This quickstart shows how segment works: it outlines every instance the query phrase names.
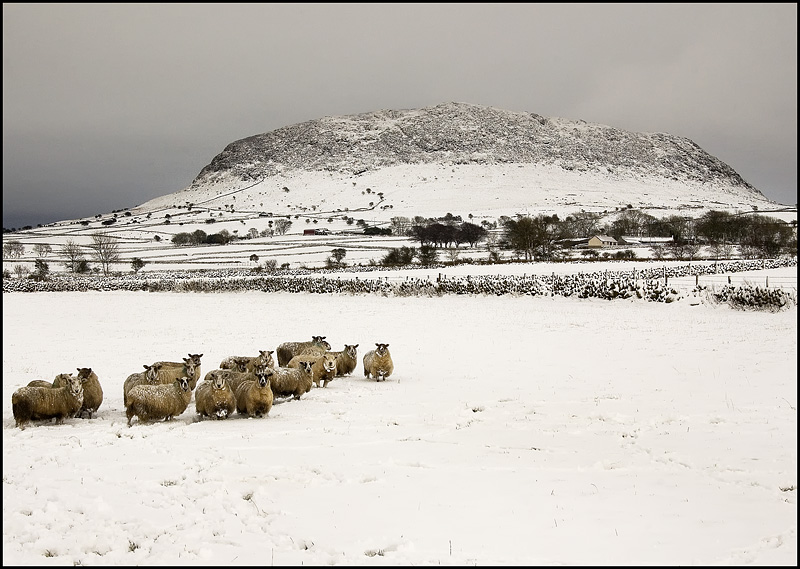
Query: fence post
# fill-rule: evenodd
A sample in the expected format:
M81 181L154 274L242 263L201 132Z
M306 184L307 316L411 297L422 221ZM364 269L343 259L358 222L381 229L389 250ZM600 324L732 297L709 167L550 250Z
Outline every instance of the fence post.
M695 286L699 286L699 273L698 273L695 275L696 279Z
M766 288L769 288L769 277L767 274L766 279Z

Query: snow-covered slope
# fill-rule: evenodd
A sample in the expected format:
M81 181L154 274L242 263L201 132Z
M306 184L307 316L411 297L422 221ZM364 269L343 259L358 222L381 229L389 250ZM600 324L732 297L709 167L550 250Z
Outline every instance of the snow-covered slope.
M146 202L132 211L138 213L176 207L197 206L216 210L266 212L282 215L311 212L335 215L355 211L371 211L370 218L378 220L398 216L441 216L448 212L455 215L485 217L523 213L567 214L579 211L610 211L631 206L658 216L681 212L696 216L710 209L738 211L771 210L778 206L739 176L735 170L685 138L660 133L648 134L627 132L612 127L462 103L447 103L423 109L377 112L313 120L232 142L203 169L188 188Z

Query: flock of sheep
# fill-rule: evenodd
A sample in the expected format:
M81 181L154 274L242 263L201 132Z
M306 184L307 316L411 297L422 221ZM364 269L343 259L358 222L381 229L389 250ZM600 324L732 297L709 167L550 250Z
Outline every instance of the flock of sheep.
M334 378L351 374L357 366L357 344L345 344L343 351L333 351L324 336L313 336L311 341L281 343L275 352L262 350L257 356L231 356L224 359L216 370L209 371L200 382L201 354L190 354L180 362L159 361L144 367L143 371L129 375L123 385L123 400L129 427L135 417L141 422L168 420L183 413L188 407L194 392L196 412L200 417L227 418L235 412L251 417L262 417L268 414L276 397L299 399L313 387L326 387ZM22 429L33 420L54 420L60 425L66 418L87 416L91 418L103 402L103 391L98 378L91 368L78 368L78 374L58 374L54 381L35 380L15 391L12 396L12 408L16 426ZM376 343L376 347L363 356L364 377L384 381L392 374L394 367L387 343Z

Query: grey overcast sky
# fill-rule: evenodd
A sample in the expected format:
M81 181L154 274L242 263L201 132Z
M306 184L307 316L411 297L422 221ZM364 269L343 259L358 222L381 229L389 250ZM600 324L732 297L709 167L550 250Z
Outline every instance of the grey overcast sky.
M260 4L3 4L3 227L9 228L89 216L138 205L155 197L183 189L229 142L308 120L388 109L410 109L456 101L602 124L637 132L663 132L688 138L729 165L767 197L790 206L797 203L797 4L538 4L534 3Z

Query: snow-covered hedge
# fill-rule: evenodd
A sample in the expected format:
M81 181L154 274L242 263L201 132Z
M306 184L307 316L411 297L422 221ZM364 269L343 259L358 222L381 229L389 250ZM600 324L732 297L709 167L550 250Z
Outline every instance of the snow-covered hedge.
M563 275L499 275L444 277L433 280L407 277L404 281L390 281L384 278L343 278L335 276L336 271L326 270L317 272L318 276L310 276L309 270L283 271L279 274L265 275L245 270L214 270L198 272L177 271L102 277L73 275L55 276L45 281L26 279L3 279L3 292L117 291L230 292L257 290L268 292L301 292L321 294L337 293L354 294L377 294L397 296L437 296L445 294L575 296L579 298L623 299L634 297L650 301L669 302L680 299L682 292L668 285L670 278L796 266L796 257L764 260L741 260L710 265L692 264L621 271L602 271ZM766 289L778 300L765 302L782 306L791 302L791 294ZM727 288L723 295L762 297L763 293L753 294L741 292L753 287L734 287L740 291L732 294ZM780 295L789 294L788 300Z

